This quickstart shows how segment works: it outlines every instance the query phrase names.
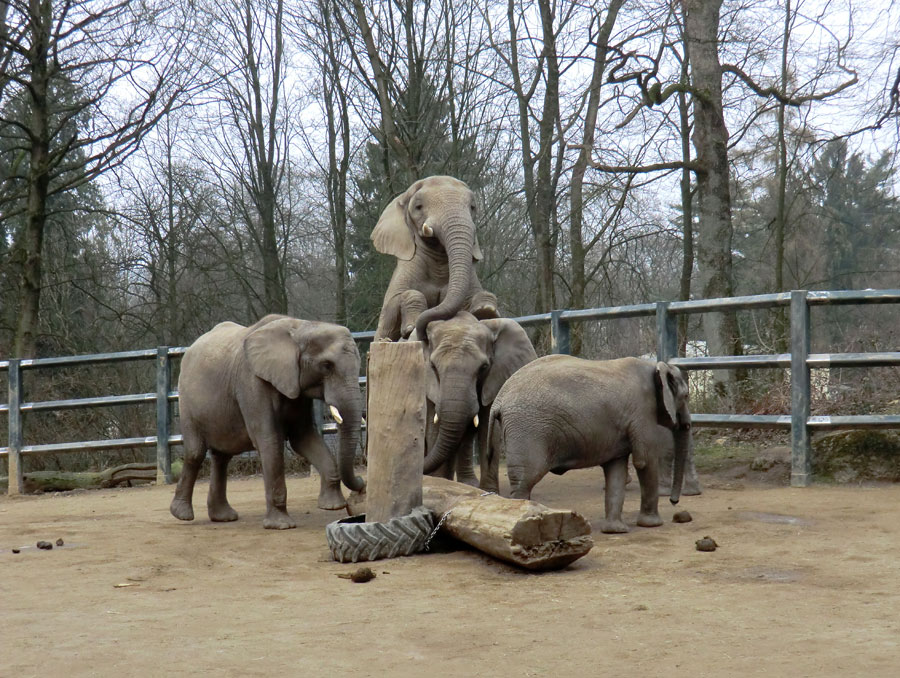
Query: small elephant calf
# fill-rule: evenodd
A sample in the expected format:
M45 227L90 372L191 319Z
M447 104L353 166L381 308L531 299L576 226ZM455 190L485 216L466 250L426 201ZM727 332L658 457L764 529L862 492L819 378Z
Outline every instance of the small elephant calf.
M640 526L650 527L662 524L658 511L659 462L674 450L675 461L670 499L673 504L678 503L691 439L687 381L679 369L664 362L655 363L634 358L594 362L561 354L539 358L514 373L499 391L491 410L489 427L490 455L493 464L505 452L512 498L530 498L532 488L548 471L559 475L573 469L602 465L606 480L605 505L606 519L600 530L606 533L628 532L622 516L629 453L637 472L641 490Z

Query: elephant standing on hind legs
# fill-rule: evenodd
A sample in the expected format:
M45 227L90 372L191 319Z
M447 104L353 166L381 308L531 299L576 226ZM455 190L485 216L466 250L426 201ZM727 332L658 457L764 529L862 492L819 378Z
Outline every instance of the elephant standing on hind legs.
M419 337L425 338L425 329L429 322L451 318L462 309L481 319L498 317L496 296L482 289L474 269L474 262L481 260L482 256L475 230L474 216L476 207L473 193L464 182L449 176L433 176L415 182L402 194L393 200L383 212L371 236L377 251L394 256L398 261L385 296L375 336L376 340L408 338L415 328Z
M533 487L548 471L560 475L571 469L603 466L605 478L605 520L600 530L609 534L629 531L622 517L629 454L639 477L641 499L638 526L651 527L662 524L658 511L659 459L675 455L670 500L675 505L680 497L686 461L692 444L687 381L678 367L631 358L605 361L593 361L562 355L551 355L529 363L513 375L500 390L491 409L489 429L491 463L496 464L505 451L512 498L530 498Z
M212 467L207 505L211 521L234 521L239 516L226 499L227 466L232 456L253 448L258 451L262 466L266 498L266 515L262 525L268 529L288 529L296 526L287 511L283 453L286 439L296 453L304 455L322 476L318 507L335 510L346 507L339 483L359 492L366 482L354 473L354 457L359 444L362 404L358 380L360 360L358 349L348 329L341 326L270 314L250 327L224 321L196 340L183 355L179 380L179 405L185 464L169 510L180 520L193 520L192 494L197 475L207 450L211 452ZM312 412L313 399L325 400L339 426L340 438L337 464L318 431Z

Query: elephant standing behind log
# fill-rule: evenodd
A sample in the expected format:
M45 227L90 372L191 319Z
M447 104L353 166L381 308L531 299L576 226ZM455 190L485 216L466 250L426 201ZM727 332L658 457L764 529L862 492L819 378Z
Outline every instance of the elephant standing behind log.
M239 517L226 498L227 466L232 456L255 447L262 463L266 500L265 529L288 529L296 526L287 512L284 470L284 441L289 441L294 451L306 457L322 476L318 506L324 509L342 509L347 505L340 488L341 479L350 490L361 490L366 483L354 473L354 457L359 444L362 404L358 380L360 360L358 348L346 327L270 314L250 327L224 321L196 340L183 355L179 380L180 418L184 449L184 467L169 510L180 520L193 520L192 494L196 478L207 449L211 450L212 465L207 507L211 521L233 521ZM325 400L339 426L340 438L337 464L318 432L313 415L313 399Z
M512 498L530 498L532 488L549 471L559 475L573 469L602 465L606 481L605 500L606 519L600 530L609 534L629 531L622 518L628 456L632 457L641 488L640 526L650 527L662 524L658 511L659 460L674 452L674 466L670 500L675 505L680 497L686 459L692 446L687 380L677 367L632 358L604 361L594 361L561 355L545 356L523 367L506 382L495 399L489 422L490 458L495 464L505 452Z
M434 176L414 182L404 193L393 200L383 212L371 236L377 251L394 256L398 261L385 296L375 336L376 340L383 339L397 340L408 337L415 327L422 338L429 322L451 318L460 310L467 310L480 319L498 317L496 296L482 289L474 268L474 262L482 259L474 224L475 204L474 195L464 182L449 176Z
M486 490L498 492L498 464L489 465L487 454L487 421L492 403L497 393L510 376L523 366L538 357L525 331L513 320L504 318L481 320L463 310L449 320L432 322L428 326L425 347L427 413L425 473L453 479L454 471L459 482L474 485L479 483L473 472L473 443L477 435L481 462L481 487Z

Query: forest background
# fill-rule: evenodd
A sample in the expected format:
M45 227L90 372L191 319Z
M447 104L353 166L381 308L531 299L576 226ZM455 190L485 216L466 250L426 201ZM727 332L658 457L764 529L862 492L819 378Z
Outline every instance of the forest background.
M607 2L399 0L194 0L0 0L0 359L102 352L189 343L223 319L249 324L269 311L337 322L356 330L373 329L394 261L375 252L368 237L384 206L415 179L445 173L467 181L477 194L482 284L498 295L504 316L577 308L810 289L897 288L900 252L897 152L900 148L900 3L871 0L611 0ZM715 354L786 351L785 314L769 310L682 318L680 347ZM893 307L857 310L845 307L815 311L813 350L897 350L900 316ZM148 390L140 368L119 366L28 374L29 400ZM573 350L590 358L653 353L656 339L650 321L624 320L574 328ZM29 417L38 442L99 427L109 437L133 436L151 414L127 407ZM892 401L900 387L895 367L827 375L821 407L849 392L864 410ZM784 407L784 371L750 380L730 372L715 391L720 401L761 412Z

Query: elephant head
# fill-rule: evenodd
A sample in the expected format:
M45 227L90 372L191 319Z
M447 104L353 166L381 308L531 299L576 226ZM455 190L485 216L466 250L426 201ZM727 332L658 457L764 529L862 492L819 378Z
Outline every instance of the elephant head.
M657 403L657 420L659 424L672 430L674 438L674 466L670 497L670 503L678 504L683 483L685 467L692 442L690 413L688 407L689 392L687 379L679 368L661 361L656 364L655 387Z
M372 234L373 245L380 252L408 261L418 254L432 258L449 268L446 295L438 305L423 312L418 316L416 327L419 337L426 338L425 329L431 321L452 318L467 302L474 262L482 260L482 253L476 236L474 219L475 209L474 194L464 182L449 176L433 176L415 182L402 194L393 200L383 212Z
M490 406L501 387L517 369L538 357L526 333L515 321L504 318L479 320L467 312L459 312L453 319L432 322L427 329L429 340L426 345L426 396L434 406L438 435L424 462L424 471L429 474L439 468L458 448L461 440L470 427L479 427L479 412Z
M359 445L362 410L362 399L359 387L360 358L357 346L348 329L339 325L275 316L268 322L261 321L244 339L243 351L251 370L255 376L269 383L284 397L291 400L301 397L321 399L329 406L340 431L340 443L338 453L338 466L342 482L350 489L360 491L365 485L365 481L354 473L354 457Z

